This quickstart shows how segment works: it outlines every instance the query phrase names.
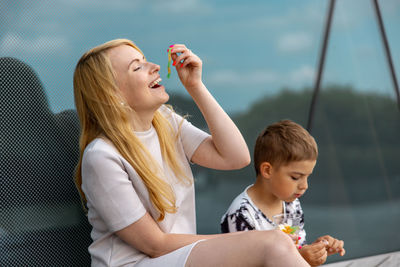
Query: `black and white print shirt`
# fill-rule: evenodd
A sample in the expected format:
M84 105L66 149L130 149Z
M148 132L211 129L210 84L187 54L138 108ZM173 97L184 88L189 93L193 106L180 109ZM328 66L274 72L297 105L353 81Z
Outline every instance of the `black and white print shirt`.
M271 230L276 228L275 223L270 219L254 204L249 196L248 197L247 190L253 185L250 185L239 195L235 198L225 214L223 216L221 220L221 229L222 233L253 230ZM299 214L302 218L300 225L300 231L298 235L301 237L299 245L304 246L306 239L306 233L304 229L304 216L299 199L296 199L292 202L283 202L284 214Z

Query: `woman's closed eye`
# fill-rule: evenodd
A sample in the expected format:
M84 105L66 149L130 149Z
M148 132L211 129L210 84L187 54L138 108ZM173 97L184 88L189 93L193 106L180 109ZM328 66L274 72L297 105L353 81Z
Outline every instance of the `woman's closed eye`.
M134 71L137 71L141 69L142 67L143 66L138 66L134 68Z

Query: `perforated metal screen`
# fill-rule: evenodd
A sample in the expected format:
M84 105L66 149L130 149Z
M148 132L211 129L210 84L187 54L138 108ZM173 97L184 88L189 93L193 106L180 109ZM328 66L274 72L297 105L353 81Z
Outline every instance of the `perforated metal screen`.
M0 199L1 205L0 228L0 266L90 266L90 257L88 251L88 247L90 243L90 227L81 208L79 196L73 182L74 169L78 159L79 122L75 111L69 110L54 114L49 108L44 89L38 77L32 68L23 62L13 58L2 57L0 62L1 116L1 155L0 162L1 176Z

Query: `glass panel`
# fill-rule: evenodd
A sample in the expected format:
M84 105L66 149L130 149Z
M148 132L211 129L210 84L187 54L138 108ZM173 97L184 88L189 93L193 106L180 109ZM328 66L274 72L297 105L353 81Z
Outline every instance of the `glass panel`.
M400 37L398 33L397 35L398 27L400 20L400 2L395 0L387 0L383 1L378 1L380 8L383 21L392 56L392 59L396 73L398 83L399 82L400 72Z
M171 96L171 102L179 111L193 115L190 119L197 126L205 128L206 124L173 71L170 79L167 79L167 47L173 43L184 43L203 59L203 81L225 110L230 113L245 137L251 152L258 133L267 125L281 119L288 118L306 126L311 95L329 1L312 0L302 1L240 1L158 0L142 1L118 0L100 4L94 0L74 1L49 0L45 1L6 1L0 5L0 56L14 57L28 64L35 71L41 82L39 95L47 117L44 123L30 116L30 124L24 128L25 140L15 155L12 146L2 167L22 164L28 158L54 159L53 154L43 152L47 146L52 147L61 140L55 133L41 134L48 127L58 127L67 138L67 144L74 144L71 157L76 161L77 123L74 108L72 79L75 66L82 53L91 47L115 38L133 39L143 51L148 59L160 65L163 82ZM311 178L309 191L302 200L306 216L306 228L310 242L320 235L328 234L345 240L348 253L344 258L330 257L329 262L399 250L398 242L387 242L400 239L399 232L395 230L400 221L400 171L398 167L400 126L394 91L374 13L372 2L360 0L347 1L339 0L336 4L321 91L315 114L313 134L319 144L320 155L315 172ZM255 181L253 165L237 171L212 171L195 166L198 233L219 233L219 221L234 197ZM21 215L27 220L40 213L43 218L36 220L43 228L31 223L14 225L18 208L6 206L7 219L0 220L0 232L20 233L26 230L25 236L31 236L31 232L52 228L73 227L87 219L78 213L80 202L76 197L73 202L65 201L56 205L40 202L21 204ZM397 32L400 21L400 8L397 0L380 1L384 21L398 79L400 75L400 36ZM25 107L28 111L29 93L14 96L14 106L7 104L11 126L19 123L13 115L18 108ZM57 209L70 220L52 221ZM38 173L46 163L35 164L32 172ZM72 165L64 175L72 176ZM1 134L13 139L11 131ZM41 155L31 154L28 146ZM17 250L10 258L19 258ZM70 182L67 187L74 191L74 185ZM52 168L49 177L58 172ZM73 134L67 135L66 130L73 130ZM12 184L13 180L9 179L5 185ZM38 152L35 146L44 148Z
M74 107L72 92L72 77L75 64L83 52L89 48L114 38L128 38L134 40L141 47L148 59L160 65L164 84L170 92L187 95L175 73L166 79L167 59L166 48L173 43L185 43L204 60L204 81L224 108L230 112L238 112L246 109L255 101L266 94L273 94L278 92L284 87L299 89L312 84L314 70L324 16L326 1L309 0L299 3L291 1L283 1L267 4L262 1L254 1L249 5L241 1L152 1L150 5L144 1L134 1L122 0L100 5L94 0L78 1L47 0L38 2L32 1L6 2L4 15L1 19L5 26L0 28L0 55L12 56L22 59L33 67L41 78L48 96L51 109L56 112Z
M398 161L400 154L400 113L398 109L386 58L372 3L361 1L337 1L332 27L321 92L317 104L313 134L319 146L320 157L311 179L309 191L303 199L303 207L305 211L310 240L327 233L344 240L348 253L343 259L336 256L330 257L328 262L338 260L361 257L399 250L399 243L386 241L390 239L398 239L400 235L399 231L393 231L400 222L400 172Z

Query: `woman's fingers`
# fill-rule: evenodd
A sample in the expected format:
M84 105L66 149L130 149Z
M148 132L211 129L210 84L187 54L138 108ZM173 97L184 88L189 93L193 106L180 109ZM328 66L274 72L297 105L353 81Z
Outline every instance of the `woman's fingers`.
M197 60L195 60L196 55L189 49L184 45L182 44L177 44L170 47L172 48L171 57L173 61L173 66L180 67L184 67L191 63L193 64L197 62Z
M181 64L176 67L185 67L190 64L195 64L197 62L193 57L189 57L185 59L184 59L183 63L179 63Z
M181 44L176 44L169 47L172 49L171 53L172 59L178 63L184 59L184 57L187 57L188 53L187 53L189 50L185 45Z
M189 50L182 52L174 61L176 65L176 67L182 67L187 65L189 61L191 62L192 61L191 59L190 61L192 55Z
M171 52L171 58L173 61L173 66L175 67L179 77L184 87L189 91L195 88L199 88L202 84L201 78L202 74L202 62L200 58L184 45L180 44L176 44L171 47L172 51Z

